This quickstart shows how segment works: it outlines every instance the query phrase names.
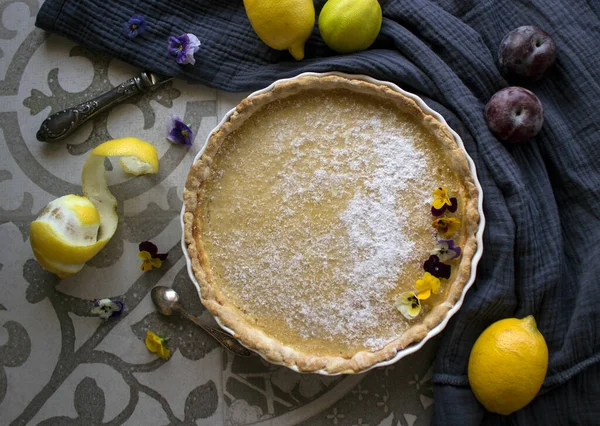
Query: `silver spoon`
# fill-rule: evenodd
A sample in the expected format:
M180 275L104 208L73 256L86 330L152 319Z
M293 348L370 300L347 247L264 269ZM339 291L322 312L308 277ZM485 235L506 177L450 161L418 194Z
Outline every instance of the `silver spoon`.
M163 286L156 286L151 291L151 298L161 314L169 316L178 311L183 316L196 324L227 349L236 355L246 357L251 356L252 352L243 346L233 337L229 334L221 330L202 324L197 318L186 311L181 304L179 300L179 296L177 292L171 288Z
M150 72L142 72L141 74L130 79L111 90L91 100L89 100L75 107L65 109L50 116L42 123L40 128L37 133L37 139L42 142L55 142L64 139L78 129L81 125L94 117L98 114L140 93L154 90L159 86L173 78L164 76Z

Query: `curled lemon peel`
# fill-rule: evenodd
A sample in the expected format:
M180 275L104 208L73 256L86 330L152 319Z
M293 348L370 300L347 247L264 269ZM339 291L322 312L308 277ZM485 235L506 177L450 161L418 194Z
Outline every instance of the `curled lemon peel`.
M114 234L118 225L117 201L109 190L105 174L104 157L121 156L120 164L127 173L138 175L158 172L158 154L153 145L135 138L129 137L105 142L92 150L82 169L82 185L83 197L71 194L51 201L36 220L30 224L30 241L35 257L43 268L63 278L77 272L107 244Z

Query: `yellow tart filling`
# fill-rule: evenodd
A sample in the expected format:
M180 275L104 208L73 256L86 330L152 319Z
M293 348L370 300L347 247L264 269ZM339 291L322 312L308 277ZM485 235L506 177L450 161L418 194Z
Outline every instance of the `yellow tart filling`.
M344 89L307 90L267 103L226 137L212 163L210 176L202 185L195 214L195 237L201 247L208 282L236 309L242 321L285 345L304 353L348 358L360 351L376 351L403 334L411 324L393 305L399 294L414 289L415 281L423 276L423 264L438 239L430 209L433 201L432 191L438 187L448 187L459 199L457 217L461 217L467 192L462 177L455 172L445 150L421 118L399 108L389 100ZM454 276L443 281L439 294L433 294L424 306L421 316L442 300ZM466 237L463 225L453 238L461 246Z

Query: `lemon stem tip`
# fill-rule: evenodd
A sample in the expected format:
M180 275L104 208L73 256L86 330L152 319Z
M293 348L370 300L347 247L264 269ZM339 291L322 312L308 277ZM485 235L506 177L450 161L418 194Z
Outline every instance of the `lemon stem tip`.
M524 325L532 329L537 329L537 324L535 319L533 315L529 315L522 319Z
M304 57L304 43L300 43L302 44L295 45L289 48L288 50L293 57L298 61L302 60Z

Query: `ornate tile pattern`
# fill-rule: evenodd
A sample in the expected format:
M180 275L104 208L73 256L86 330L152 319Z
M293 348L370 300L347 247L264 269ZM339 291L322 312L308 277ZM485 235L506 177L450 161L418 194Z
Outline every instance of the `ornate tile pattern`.
M173 286L182 296L184 306L208 324L213 320L201 305L188 278L181 250L178 217L181 206L182 185L193 158L218 120L246 94L230 94L177 80L102 115L76 132L68 141L45 145L37 141L34 133L49 114L92 98L140 71L33 27L39 0L1 0L0 5L0 215L0 284L0 409L2 424L85 425L95 424L158 425L174 424L224 425L428 425L432 412L431 366L438 340L434 339L420 351L392 366L356 376L327 377L297 374L254 357L245 360L228 355L200 330L179 317L162 317L155 312L148 292L156 285ZM50 200L69 193L80 193L80 171L88 151L103 141L133 134L156 145L160 158L160 173L131 179L107 160L105 165L112 192L119 201L120 227L108 246L78 274L62 281L41 269L34 259L28 240L29 224ZM142 274L138 267L137 243L150 239L170 254L163 268ZM197 134L193 148L171 145L165 138L165 124L171 114L181 115ZM129 307L122 319L103 322L89 313L94 300L106 297L120 297ZM161 361L146 350L143 340L147 329L169 336L173 357Z

